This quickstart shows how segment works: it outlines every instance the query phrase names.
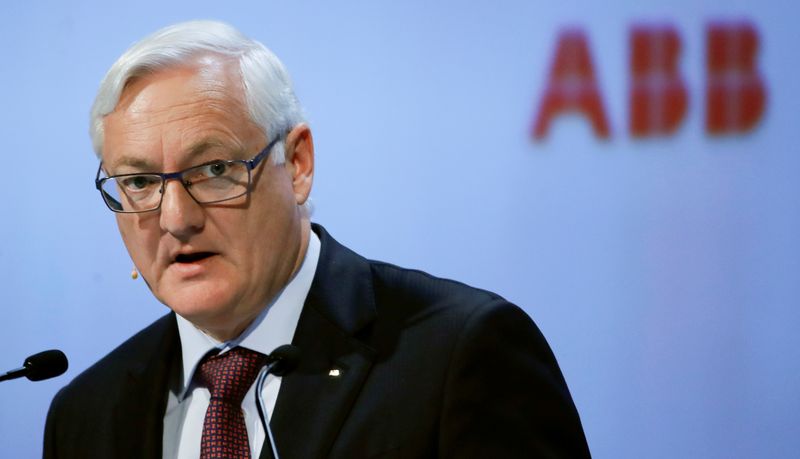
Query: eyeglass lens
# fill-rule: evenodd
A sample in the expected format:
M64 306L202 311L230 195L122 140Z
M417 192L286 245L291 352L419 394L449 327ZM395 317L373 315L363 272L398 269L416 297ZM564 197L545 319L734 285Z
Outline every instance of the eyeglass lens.
M218 161L186 169L181 174L181 181L188 192L198 203L211 203L233 199L247 193L249 185L249 171L245 161ZM118 176L105 179L101 185L101 189L104 200L111 209L118 212L142 212L156 209L160 206L164 187L163 177L156 174L135 174Z

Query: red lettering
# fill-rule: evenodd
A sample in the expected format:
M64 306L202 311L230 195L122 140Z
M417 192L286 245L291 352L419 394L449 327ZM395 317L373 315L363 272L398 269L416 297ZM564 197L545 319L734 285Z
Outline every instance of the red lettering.
M677 65L681 49L681 43L678 33L672 26L634 26L630 33L630 65L631 83L629 95L630 109L629 129L632 137L642 137L672 134L678 127L686 115L688 94L685 84L679 76Z
M765 107L766 91L761 78L757 72L755 59L759 45L757 31L750 23L712 23L707 26L707 46L706 129L709 134L743 133L753 129L762 116Z
M533 128L534 139L543 139L547 134L552 118L569 111L581 113L589 119L596 135L602 138L608 138L610 133L594 71L585 34L579 29L566 29L560 33L553 62L550 71L548 81Z

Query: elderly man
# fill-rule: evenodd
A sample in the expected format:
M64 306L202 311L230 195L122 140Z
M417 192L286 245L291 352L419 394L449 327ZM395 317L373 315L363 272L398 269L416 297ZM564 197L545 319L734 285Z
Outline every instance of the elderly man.
M100 162L96 183L105 204L115 213L121 236L138 271L156 297L172 311L118 347L57 393L47 418L44 457L104 458L145 457L417 458L422 457L589 457L579 418L554 357L535 325L524 313L495 294L384 263L366 260L335 241L321 226L311 224L307 204L314 172L314 144L284 67L266 48L224 24L202 21L169 26L134 45L112 66L102 83L92 110L91 134ZM280 361L271 351L288 342L296 347ZM275 362L284 365L282 377L275 373Z

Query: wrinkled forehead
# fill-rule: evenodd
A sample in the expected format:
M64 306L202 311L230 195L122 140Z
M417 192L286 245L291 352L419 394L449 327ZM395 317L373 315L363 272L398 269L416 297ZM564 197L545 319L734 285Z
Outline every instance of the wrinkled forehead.
M159 162L153 153L170 156L185 154L197 149L198 142L210 145L218 144L231 150L250 149L248 139L256 136L255 143L261 142L261 136L249 116L240 75L237 67L230 60L213 57L203 57L189 65L176 66L143 73L128 81L114 110L105 117L103 121L105 131L103 160L108 166L115 167L120 161L151 162L155 165Z

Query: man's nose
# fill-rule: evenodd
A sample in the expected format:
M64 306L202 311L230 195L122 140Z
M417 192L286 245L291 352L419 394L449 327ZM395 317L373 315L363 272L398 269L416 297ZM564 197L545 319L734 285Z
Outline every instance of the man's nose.
M194 234L200 232L203 228L205 216L203 207L195 201L184 186L177 180L169 180L164 184L162 201L160 211L160 224L162 229L171 234L179 240L184 241Z

